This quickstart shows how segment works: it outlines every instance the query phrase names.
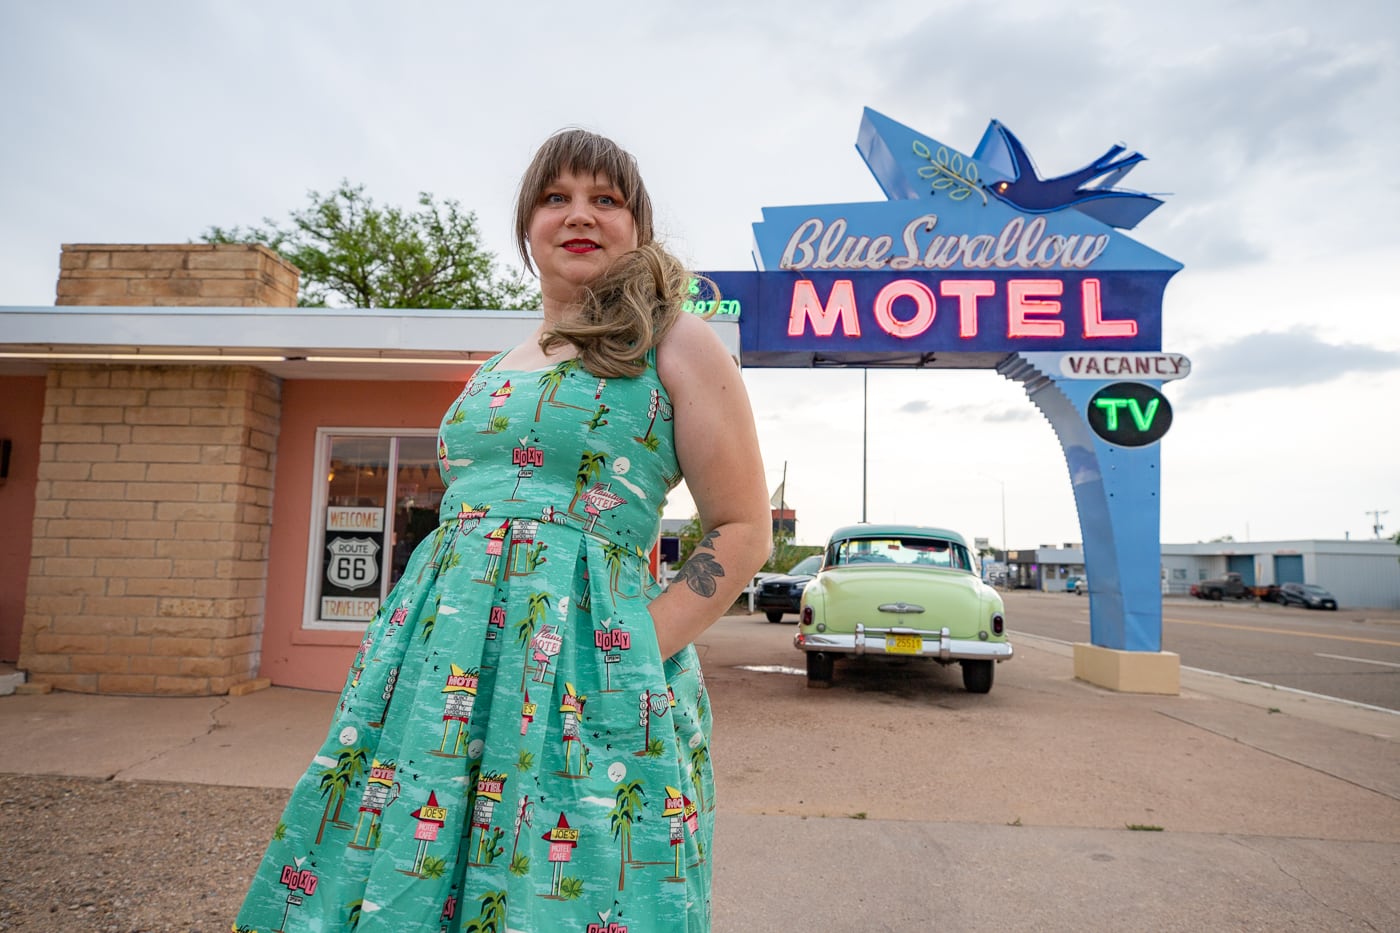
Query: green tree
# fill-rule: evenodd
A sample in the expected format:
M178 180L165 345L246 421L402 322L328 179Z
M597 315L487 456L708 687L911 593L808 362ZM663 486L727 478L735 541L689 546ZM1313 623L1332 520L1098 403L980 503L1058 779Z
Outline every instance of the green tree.
M683 565L703 536L703 531L698 514L693 515L680 531L678 536L679 542L678 566Z
M223 228L212 226L202 236L207 243L257 243L273 249L302 271L298 305L305 307L517 309L540 307L539 291L517 271L498 272L494 255L482 247L474 213L463 209L454 199L437 202L430 193L420 192L415 209L376 205L361 186L344 180L330 193L308 191L308 207L292 211L286 224L265 217L261 226Z
M823 548L819 546L794 544L785 537L776 538L773 550L768 560L761 569L763 572L786 573L796 564L808 556L822 553Z

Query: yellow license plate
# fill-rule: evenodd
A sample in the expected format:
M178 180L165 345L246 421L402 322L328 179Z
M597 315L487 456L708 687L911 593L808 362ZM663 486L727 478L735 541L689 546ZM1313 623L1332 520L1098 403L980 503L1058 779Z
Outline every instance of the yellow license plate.
M923 639L918 635L894 635L886 634L885 639L886 653L901 654L921 654Z

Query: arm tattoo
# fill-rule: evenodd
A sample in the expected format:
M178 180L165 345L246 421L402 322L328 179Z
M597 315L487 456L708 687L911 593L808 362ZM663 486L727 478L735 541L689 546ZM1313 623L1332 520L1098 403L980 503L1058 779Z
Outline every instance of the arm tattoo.
M675 576L674 581L684 581L693 592L702 597L712 597L717 590L716 578L725 576L724 568L716 559L713 553L700 553L700 548L713 549L713 541L719 536L717 531L711 531L702 538Z

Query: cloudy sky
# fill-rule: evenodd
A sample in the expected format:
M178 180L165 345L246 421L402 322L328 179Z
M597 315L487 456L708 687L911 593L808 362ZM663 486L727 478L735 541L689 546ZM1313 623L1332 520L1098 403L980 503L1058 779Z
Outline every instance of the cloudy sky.
M1045 177L1076 169L1119 141L1149 157L1123 184L1168 197L1131 235L1185 264L1165 293L1164 349L1191 357L1193 376L1164 388L1176 415L1162 448L1162 540L1371 537L1376 509L1388 535L1400 528L1400 197L1400 8L1389 0L1075 3L1016 0L978 4L902 0L588 4L435 2L26 2L0 2L0 305L52 305L62 242L184 242L209 228L284 219L307 195L349 178L380 203L410 205L420 190L475 210L488 247L513 267L509 211L519 172L544 136L571 124L612 135L640 158L669 245L699 269L750 269L751 227L764 207L883 199L853 145L865 105L969 154L993 117L1024 141ZM1017 386L990 372L870 372L867 420L861 371L748 370L771 490L787 469L786 499L798 510L800 542L819 543L834 526L862 519L938 523L1017 548L1082 540L1064 460L1050 427ZM691 503L679 495L666 514L688 518Z

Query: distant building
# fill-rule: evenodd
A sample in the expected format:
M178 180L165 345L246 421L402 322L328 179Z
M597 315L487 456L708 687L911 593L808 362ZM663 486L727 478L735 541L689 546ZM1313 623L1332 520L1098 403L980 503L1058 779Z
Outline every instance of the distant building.
M1217 578L1227 572L1238 572L1247 585L1265 585L1292 582L1318 584L1332 592L1341 606L1400 609L1400 545L1390 541L1324 540L1301 540L1250 542L1217 542L1163 545L1163 570L1165 593L1188 594L1190 585L1205 579Z
M1192 584L1236 571L1248 585L1265 585L1292 582L1317 584L1331 591L1343 607L1400 609L1400 544L1382 540L1371 541L1306 539L1302 540L1243 542L1205 542L1190 544L1162 544L1162 593L1172 596L1187 596ZM1009 586L1059 592L1072 588L1074 578L1085 573L1083 552L1079 543L1007 551Z

